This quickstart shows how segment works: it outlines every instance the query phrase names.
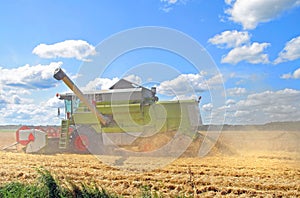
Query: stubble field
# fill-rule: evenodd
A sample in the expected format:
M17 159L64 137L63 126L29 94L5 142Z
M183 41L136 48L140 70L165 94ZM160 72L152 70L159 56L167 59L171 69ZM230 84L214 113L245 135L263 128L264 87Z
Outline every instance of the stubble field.
M36 168L43 167L50 171L61 185L68 185L68 181L76 183L95 184L103 188L109 192L124 196L140 196L145 191L153 195L157 195L175 197L175 196L208 197L216 196L233 197L239 196L244 197L300 197L300 132L274 131L226 131L221 134L218 144L208 156L202 158L198 157L181 157L165 167L151 171L139 172L132 170L120 170L100 162L94 155L63 154L49 155L35 155L22 153L0 152L1 165L0 166L0 184L16 181L27 183L32 183L36 182L37 173ZM10 134L6 133L0 141L0 147L8 144L14 142L14 134ZM137 158L137 163L147 159L141 158ZM104 158L110 158L110 156L101 156Z

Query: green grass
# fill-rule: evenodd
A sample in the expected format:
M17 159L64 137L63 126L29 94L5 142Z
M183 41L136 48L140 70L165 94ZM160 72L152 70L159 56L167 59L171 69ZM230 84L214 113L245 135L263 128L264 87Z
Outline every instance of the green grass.
M77 184L77 185L71 182L65 182L63 185L56 180L48 170L42 168L37 170L39 176L36 182L32 184L26 184L18 182L13 182L0 186L0 198L117 198L122 196L111 193L106 192L106 190L95 185L87 185L83 183ZM141 190L140 195L134 197L151 198L158 198L165 197L158 192L151 190L150 186L142 186L140 190ZM176 196L179 198L187 196Z
M62 187L53 177L48 170L38 169L39 177L35 184L25 184L17 182L12 182L0 187L0 198L70 198L74 197L79 198L87 198L91 197L100 198L105 198L118 197L115 195L107 193L104 189L94 186L88 186L84 184L81 184L78 186L68 181L68 187Z
M64 186L56 180L49 171L42 168L37 169L39 176L34 184L26 184L18 182L13 182L0 186L0 198L117 198L122 196L111 193L106 192L106 190L95 185L87 185L83 183L77 184L77 185L69 181L64 183ZM158 192L154 191L153 192L149 186L142 186L140 190L141 190L140 195L134 197L151 198L157 198L164 197Z

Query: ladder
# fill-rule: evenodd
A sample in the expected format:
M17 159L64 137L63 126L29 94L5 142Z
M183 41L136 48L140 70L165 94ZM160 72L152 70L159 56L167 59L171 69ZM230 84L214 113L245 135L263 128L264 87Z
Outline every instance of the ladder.
M59 142L59 149L66 149L68 144L69 138L69 134L68 136L69 130L69 120L62 120L61 125L61 130Z

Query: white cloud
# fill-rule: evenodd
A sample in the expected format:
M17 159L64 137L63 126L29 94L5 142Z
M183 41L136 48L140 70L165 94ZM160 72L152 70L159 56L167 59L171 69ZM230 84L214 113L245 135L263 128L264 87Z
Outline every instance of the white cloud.
M167 13L171 11L173 9L174 5L186 4L185 3L189 0L160 0L161 4L162 2L162 7L160 9Z
M57 111L52 108L46 107L42 101L41 103L37 104L28 103L14 104L9 104L4 107L6 108L0 109L1 117L1 119L4 123L9 124L17 124L36 125L45 125L45 124L49 125L56 124L56 125L60 124L60 120L57 116Z
M230 31L225 31L220 34L216 35L212 38L211 38L207 41L215 45L216 45L221 48L232 48L240 46L243 44L245 44L249 43L250 39L250 34L249 36L248 32L238 32L237 30L234 30Z
M198 99L197 94L198 93L212 89L221 85L223 85L223 79L221 74L212 76L210 77L206 77L207 74L205 72L201 72L198 74L182 74L173 79L164 81L157 85L157 93L167 96L172 96L172 100ZM86 86L81 88L83 91L87 91L102 90L108 89L118 81L121 79L115 78L111 79L107 78L96 78L88 83ZM123 78L129 81L143 86L143 83L141 77L134 75L130 75Z
M197 100L198 97L196 95L192 94L190 95L176 95L174 98L170 99L174 101L181 100Z
M300 58L300 36L294 38L288 42L286 44L283 50L280 52L278 58L273 62L276 64L283 62L295 60L299 58Z
M229 5L231 5L234 0L225 0L225 3Z
M57 82L53 77L54 70L62 65L62 62L53 62L48 65L41 65L31 66L27 64L27 65L16 68L9 69L1 68L0 69L0 84L7 87L13 87L21 89L43 89L53 87L57 84Z
M7 87L1 88L0 86L0 109L6 107L6 105L19 104L24 104L31 103L32 101L32 99L29 99L25 97L31 94L29 93L31 92L25 92L21 89L16 88L12 88L13 90L13 91L8 89Z
M90 81L87 85L81 88L84 91L88 91L103 90L107 90L117 82L121 79L120 78L116 77L112 79L106 78L95 78L95 79ZM123 78L133 83L135 83L139 85L142 85L142 79L138 76L132 74Z
M222 74L219 74L215 75L207 79L206 78L206 83L209 87L209 89L216 87L214 86L224 85L224 79Z
M142 81L141 77L137 76L133 74L130 75L125 77L124 78L124 79L136 84L141 85L142 85Z
M238 96L246 94L246 89L244 88L239 87L235 87L235 88L226 89L228 90L226 91L227 95L232 96Z
M232 99L228 99L225 104L227 105L231 105L236 104L236 101Z
M292 73L284 74L280 77L283 79L300 79L300 68L299 68L296 70L291 74Z
M20 104L21 102L21 98L17 95L13 95L12 98L13 103L16 104Z
M172 96L176 95L177 96L189 94L189 95L194 93L195 92L203 92L203 91L208 89L208 87L206 83L203 75L199 74L182 74L180 75L174 79L166 81L161 82L159 86L158 84L157 91L161 94L163 94L168 96Z
M171 4L175 4L178 0L161 0L161 2Z
M75 58L79 60L85 61L89 61L88 57L96 54L96 52L95 47L91 45L85 41L81 40L68 40L61 42L50 45L44 44L40 44L36 47L33 49L32 53L37 55L42 58L60 58L58 57L65 58Z
M300 91L291 89L282 89L284 90L272 91L266 91L259 93L252 94L248 95L245 99L238 101L234 104L227 108L227 112L228 120L234 120L235 124L260 124L269 122L282 121L292 121L299 120L300 114L300 102L299 104L300 96Z
M212 76L208 76L205 72L201 72L197 74L182 74L171 80L167 80L162 82L157 86L157 90L160 94L168 96L175 96L174 100L175 99L181 98L189 99L194 98L192 99L197 99L196 95L199 93L218 87L223 85L223 78L221 74L219 74Z
M283 12L292 8L300 5L300 0L244 0L225 0L225 2L231 7L225 11L229 15L229 19L233 21L242 24L244 29L255 29L258 24L262 22L267 22L279 16Z
M63 108L64 106L64 101L59 99L55 96L51 98L45 103L45 106L52 108Z
M271 44L267 43L259 43L255 42L250 45L246 45L232 49L227 55L222 58L221 62L224 63L237 64L238 62L245 61L253 64L257 64L261 63L265 64L270 62L269 61L268 55L263 53L264 49L268 47Z
M56 117L57 111L53 109L53 107L57 108L59 106L56 106L52 103L53 106L46 105L48 102L35 102L32 98L36 97L35 92L31 93L27 93L27 90L22 90L22 88L16 88L12 87L8 92L3 92L3 90L0 90L1 94L0 95L0 110L1 118L0 116L1 123L10 124L20 124L33 125L58 124L60 123L60 119ZM4 89L8 91L9 87L6 87Z
M254 124L278 121L297 120L300 116L300 102L300 91L291 89L283 89L285 90L271 91L265 91L260 93L250 94L243 99L238 101L236 98L228 99L223 107L214 107L212 103L208 103L201 106L202 113L207 114L203 119L214 122L220 119L216 119L218 113L226 109L227 120L234 124ZM57 118L57 111L53 108L62 107L62 101L52 98L46 101L36 103L21 96L21 92L25 94L30 94L25 88L18 92L19 88L17 89L13 87L3 94L3 90L9 88L4 84L0 84L0 106L1 122L8 123L44 124L59 124L59 118ZM205 81L207 74L203 73L199 74L184 74L180 75L176 78L169 81L165 81L158 85L159 91L172 95L172 93L183 93L181 94L177 94L177 99L184 99L194 97L196 96L192 94L188 95L185 89L190 88L200 92L208 89L208 85L212 85L220 83L220 75L212 76ZM120 79L118 78L108 79L97 78L89 83L90 90L101 89L107 89ZM240 94L244 95L248 93L245 88L237 87L226 90L230 95L235 96Z
M59 82L54 79L53 76L54 70L58 67L62 65L62 62L53 62L48 65L37 65L33 66L27 65L15 68L5 69L0 67L0 112L1 116L0 121L7 124L33 124L37 125L54 124L59 124L59 120L56 116L57 111L53 110L54 105L54 101L49 100L48 102L39 101L37 98L39 97L40 90L45 91L45 90L56 86Z
M248 116L252 113L249 111L244 111L246 110L241 111L239 110L235 112L234 115L236 117L240 118L241 119L243 117Z
M115 78L111 79L107 78L97 78L89 82L86 86L81 89L84 91L88 91L103 90L107 90L112 86L118 81L120 80L119 78Z
M213 107L213 104L212 103L209 103L202 105L202 109L205 111L209 111L208 112L212 111Z
M13 95L17 94L24 95L29 95L30 93L30 91L25 89L9 89L11 90L7 90L6 93L9 95ZM1 87L0 89L1 91Z
M11 99L6 101L5 103L1 103L1 96L0 99L0 112L1 116L0 119L1 123L10 124L15 124L38 125L56 125L60 124L60 118L57 117L57 112L54 108L62 107L61 105L57 106L52 103L53 106L48 106L49 102L51 99L47 102L43 102L35 103L32 101L17 95L15 95L11 97Z
M267 43L256 43L258 42L251 43L250 41L251 35L248 34L248 32L239 32L235 30L231 30L233 31L225 31L220 34L216 35L212 38L211 38L207 41L215 45L220 48L232 48L227 55L223 56L221 62L224 63L236 64L242 61L245 61L254 64L264 63L263 64L269 63L269 59L267 54L264 53L265 48L266 48L271 44Z

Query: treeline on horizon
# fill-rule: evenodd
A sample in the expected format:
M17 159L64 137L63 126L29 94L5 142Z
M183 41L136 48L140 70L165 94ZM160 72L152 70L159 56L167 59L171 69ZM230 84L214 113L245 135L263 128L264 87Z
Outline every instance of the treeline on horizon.
M217 125L203 125L198 127L198 130L204 131L208 130L209 126L210 127L218 126L216 127L218 128L222 127L222 130L227 131L247 131L260 130L283 131L300 131L300 121L287 121L283 122L272 122L264 124L258 125L232 125L224 124L223 126Z
M216 127L218 128L222 127L222 130L227 131L233 130L234 131L247 130L245 131L252 130L266 130L283 131L281 130L290 131L299 131L300 129L300 121L287 121L283 122L274 122L258 125L234 125L224 124L223 126L217 125L202 125L198 127L198 130L205 131L210 127L218 126ZM0 130L5 129L16 130L22 126L24 125L19 124L21 125L10 125L0 124ZM61 127L58 125L45 125L43 126L52 127ZM36 127L41 125L33 126L35 125L33 125L25 125L31 127Z

